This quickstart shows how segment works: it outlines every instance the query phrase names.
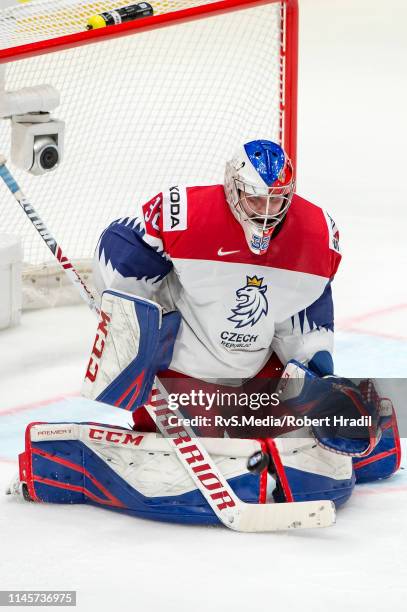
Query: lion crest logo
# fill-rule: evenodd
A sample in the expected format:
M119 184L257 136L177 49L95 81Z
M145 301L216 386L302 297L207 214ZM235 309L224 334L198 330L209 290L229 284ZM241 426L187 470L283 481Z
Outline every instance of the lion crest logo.
M235 328L241 328L249 325L253 326L258 322L262 315L267 315L268 311L268 304L266 296L267 286L262 284L264 278L258 278L256 275L252 277L247 276L247 282L245 286L236 290L237 304L232 310L233 315L227 319L235 323Z

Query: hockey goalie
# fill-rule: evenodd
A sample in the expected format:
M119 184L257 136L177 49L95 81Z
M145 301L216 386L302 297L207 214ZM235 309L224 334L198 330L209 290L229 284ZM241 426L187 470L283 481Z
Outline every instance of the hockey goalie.
M339 506L351 497L355 484L388 477L400 467L400 446L393 406L371 379L355 383L336 375L332 358L334 323L331 284L340 263L339 236L334 221L325 211L295 194L294 166L282 148L268 139L245 143L226 165L224 185L184 187L176 184L140 206L133 217L114 220L101 235L95 254L94 279L100 297L101 315L83 386L85 396L131 412L133 423L130 429L98 423L31 424L27 430L25 451L20 457L20 485L27 500L63 503L90 503L153 519L203 524L219 523L219 516L212 503L217 494L218 507L231 505L234 495L246 505L300 507L301 503L325 500ZM182 396L179 390L203 390L208 396L220 388L242 388L272 378L282 413L309 418L311 425L242 436L237 427L217 426L191 431L170 418L168 399ZM203 476L210 460L220 476ZM192 416L186 391L183 395L184 416ZM335 424L337 415L346 418L351 427ZM215 402L210 411L222 417L222 406ZM231 494L218 493L221 480ZM238 416L239 406L227 409ZM204 450L193 444L194 434ZM178 460L181 453L188 469ZM272 406L262 411L274 414Z

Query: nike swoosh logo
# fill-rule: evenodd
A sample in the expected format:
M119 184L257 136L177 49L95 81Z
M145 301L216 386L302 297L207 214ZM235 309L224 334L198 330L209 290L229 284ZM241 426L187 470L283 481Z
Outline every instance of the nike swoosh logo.
M218 251L218 256L225 256L233 254L238 253L241 251L239 250L227 251L223 251L223 250L222 246Z

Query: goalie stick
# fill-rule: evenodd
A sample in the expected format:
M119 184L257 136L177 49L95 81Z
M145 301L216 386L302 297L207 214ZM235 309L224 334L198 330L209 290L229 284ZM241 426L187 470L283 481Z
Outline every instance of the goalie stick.
M190 429L185 426L171 427L168 422L168 415L175 416L182 420L181 414L168 408L165 388L156 377L150 401L146 406L147 411L155 421L160 432L174 448L181 463L221 523L235 531L246 532L263 532L301 528L313 528L329 526L335 522L335 506L330 500L303 502L292 502L281 504L248 504L238 498L205 449ZM42 238L61 265L68 277L79 292L82 298L96 315L100 313L95 299L68 258L62 254L62 250L16 182L5 164L7 160L0 154L0 176L33 224Z
M174 447L181 462L221 522L228 527L234 530L244 532L253 532L287 530L293 528L312 528L330 526L335 522L335 506L330 500L303 502L292 502L281 504L253 504L244 502L238 498L229 484L219 471L204 447L194 435L191 429L184 424L171 426L168 421L169 416L175 417L178 424L183 422L182 416L178 410L169 409L166 398L167 392L157 377L149 405L146 405L147 411L154 419L160 431Z

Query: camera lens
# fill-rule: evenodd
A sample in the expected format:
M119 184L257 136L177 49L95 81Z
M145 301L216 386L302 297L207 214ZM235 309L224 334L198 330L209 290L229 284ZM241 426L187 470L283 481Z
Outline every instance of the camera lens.
M30 170L31 174L40 175L52 171L57 167L60 161L60 153L55 139L49 135L43 135L35 137L33 151L33 164Z
M58 162L59 158L58 151L55 146L47 146L41 151L39 163L42 168L46 170L52 169Z

